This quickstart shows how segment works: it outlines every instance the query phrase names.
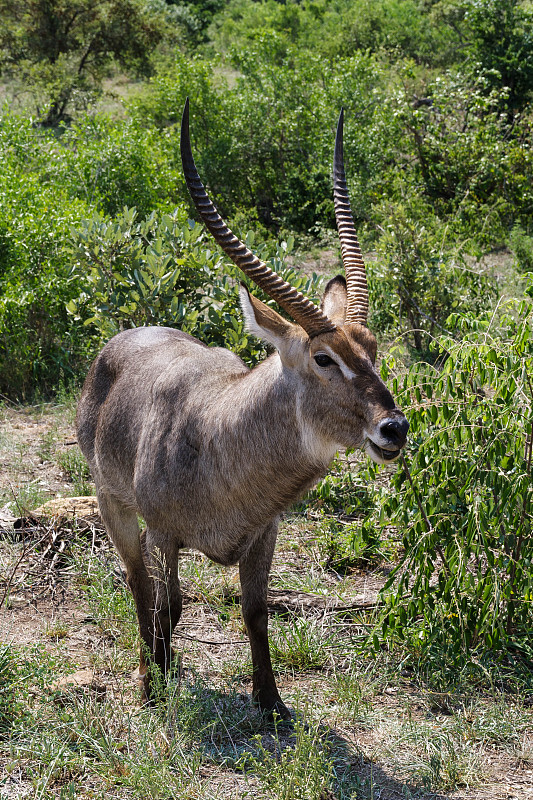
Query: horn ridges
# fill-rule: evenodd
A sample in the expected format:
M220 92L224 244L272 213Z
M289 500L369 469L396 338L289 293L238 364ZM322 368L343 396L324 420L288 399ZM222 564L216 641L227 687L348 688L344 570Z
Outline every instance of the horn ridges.
M273 270L258 258L236 237L223 220L207 194L196 168L192 154L189 131L189 101L187 97L182 117L181 136L181 153L183 169L188 188L196 208L206 226L218 244L240 269L273 299L312 337L322 333L335 330L335 324L313 303L294 287L285 281Z
M344 112L341 108L336 134L333 173L335 214L347 284L347 297L346 322L357 323L366 325L368 313L368 289L365 266L358 240L351 210L344 169L343 148L343 122Z

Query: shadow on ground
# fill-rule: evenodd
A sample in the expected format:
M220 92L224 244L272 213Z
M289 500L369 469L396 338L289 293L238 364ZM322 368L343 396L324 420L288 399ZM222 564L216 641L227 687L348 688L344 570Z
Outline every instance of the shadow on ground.
M205 761L243 776L273 800L277 797L287 797L287 783L292 778L299 787L306 786L308 793L297 796L328 800L379 800L413 799L422 800L448 800L449 796L435 793L395 778L385 767L369 761L358 747L333 728L313 719L312 709L303 702L299 707L290 707L294 718L289 722L272 722L251 703L250 696L231 691L219 691L197 682L182 687L174 703L170 700L168 724L170 735L183 735L190 747L200 751Z

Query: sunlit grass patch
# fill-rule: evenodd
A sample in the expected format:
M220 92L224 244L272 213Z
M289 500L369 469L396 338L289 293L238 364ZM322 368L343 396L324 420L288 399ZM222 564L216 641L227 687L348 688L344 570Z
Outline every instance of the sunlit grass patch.
M57 462L72 485L72 494L75 496L90 496L95 494L95 488L91 476L87 462L78 447L73 445L61 451L57 456Z
M130 653L128 660L137 653L138 637L137 619L133 597L125 581L119 561L114 551L101 550L93 552L88 551L85 543L81 541L73 549L73 560L76 570L76 580L90 611L91 616L104 634L117 643L119 647Z
M397 771L415 785L433 791L452 791L478 785L481 781L484 772L479 748L471 746L453 727L434 725L409 719L397 727L390 726L388 741L384 749Z
M334 776L334 768L331 757L330 747L324 732L316 723L307 723L298 712L292 735L282 743L277 735L266 742L260 737L256 736L257 754L246 756L243 760L245 768L258 779L259 785L247 791L243 796L250 798L259 796L273 800L316 800L333 796L329 792Z
M334 643L334 638L332 633L328 631L323 619L299 617L293 617L287 620L276 615L271 622L269 635L272 660L276 668L302 670L323 669L331 661L331 648Z

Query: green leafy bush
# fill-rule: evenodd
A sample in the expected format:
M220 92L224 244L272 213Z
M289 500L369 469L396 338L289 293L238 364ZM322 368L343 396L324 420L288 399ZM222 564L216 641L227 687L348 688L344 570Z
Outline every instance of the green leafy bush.
M516 267L519 272L533 272L533 237L524 231L520 225L515 225L512 230L509 239L509 243L515 257L515 263Z
M138 222L136 209L126 209L112 222L97 214L82 224L81 230L73 231L76 259L75 270L88 272L88 289L68 305L69 312L99 329L102 342L123 329L155 324L178 327L212 345L228 347L251 364L256 363L264 353L263 345L245 332L242 314L239 307L238 284L244 277L234 264L225 262L216 249L209 249L211 245L204 227L188 220L185 209L179 208L172 214L153 214ZM285 265L285 255L292 245L290 241L281 245L270 262L278 273L308 296L316 297L318 278L310 279ZM272 300L252 286L251 290L258 293L265 302L272 304ZM253 235L246 240L249 247L253 247Z
M475 662L480 655L505 651L510 658L520 657L533 664L530 636L533 623L533 538L531 525L533 506L533 301L509 302L498 329L492 316L456 320L462 331L461 341L440 339L446 360L439 369L418 363L402 380L393 380L395 396L409 415L413 448L410 467L398 470L393 480L394 490L382 506L382 519L401 530L404 553L384 588L386 607L381 632L387 639L407 641L413 654L423 660L428 672L434 671L446 680L446 670Z
M264 0L260 3L243 0L230 0L213 19L210 33L217 51L227 52L236 44L254 40L259 35L281 37L284 42L296 44L300 49L319 53L323 59L334 59L354 55L358 52L377 52L393 59L403 56L412 57L418 64L443 64L455 58L462 31L448 22L453 18L454 24L461 15L447 4L421 4L411 0L337 0L333 3L328 0L294 0L282 3L271 0Z
M385 85L383 69L378 59L367 54L358 54L341 62L326 62L317 55L286 44L278 34L259 34L249 47L232 50L230 65L239 72L231 89L215 73L213 64L199 58L188 60L180 55L162 67L142 96L130 104L131 114L144 125L149 120L169 138L169 148L178 148L179 133L173 126L178 124L186 95L191 100L191 134L198 166L203 179L227 217L244 210L256 214L260 222L271 229L306 232L318 223L334 226L331 180L331 166L335 127L340 107L344 106L350 119L357 119L357 125L346 126L345 148L354 165L351 171L353 208L357 217L364 216L384 162L385 149L396 137L393 116L386 125L380 108Z
M167 142L153 129L135 120L128 119L117 122L102 116L87 115L63 131L57 147L54 161L49 168L50 180L64 187L72 196L86 201L90 207L110 216L120 213L125 206L135 206L141 214L146 215L155 209L171 210L176 204L176 193L180 194L183 182L180 169L168 153Z
M530 8L520 0L467 0L462 4L465 11L465 18L470 34L467 50L471 60L478 63L486 77L489 87L506 87L508 91L507 96L500 106L503 110L507 111L511 120L514 114L521 111L532 96L533 74L533 37L532 33L533 15Z
M56 146L51 134L34 131L30 120L6 114L0 120L0 148L3 154L3 167L0 176L0 392L14 398L30 398L38 390L45 393L58 386L62 380L69 381L86 365L92 337L81 326L73 327L65 306L80 291L80 277L72 273L68 236L69 227L77 225L88 210L84 202L71 196L66 185L54 184L46 173L46 166L52 161Z
M93 268L89 278L90 292L75 304L68 306L71 312L77 311L83 303L95 309L95 315L86 321L99 327L103 340L123 329L155 324L179 326L188 332L195 330L198 317L207 308L207 301L200 291L221 266L221 258L201 245L204 235L200 226L188 226L186 214L180 208L172 215L158 215L154 213L138 222L136 209L126 209L112 222L98 214L83 222L81 230L75 231L75 251L80 269Z
M403 203L386 203L376 210L376 215L386 216L387 221L377 245L378 260L369 266L369 288L372 312L372 327L382 332L406 333L408 341L420 355L428 352L434 337L443 332L450 332L453 319L449 315L454 311L469 312L477 314L490 307L497 294L497 286L492 276L467 264L461 246L451 241L449 227L441 223L424 200L413 195Z
M408 65L401 71L405 85L393 93L387 102L386 117L396 114L402 132L399 147L408 147L410 163L405 170L407 180L396 179L396 194L417 196L421 188L434 213L450 222L450 234L471 237L484 247L503 244L507 237L507 231L513 220L530 218L533 208L533 193L531 189L533 162L530 146L530 120L527 113L516 119L511 128L500 109L508 96L508 87L490 86L484 74L455 70L438 76L425 87L425 97L412 101L413 77ZM400 150L398 154L404 163L405 156Z

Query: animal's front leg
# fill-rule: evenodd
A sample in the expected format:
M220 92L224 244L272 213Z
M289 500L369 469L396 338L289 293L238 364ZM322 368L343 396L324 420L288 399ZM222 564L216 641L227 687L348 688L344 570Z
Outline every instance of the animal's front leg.
M251 646L253 670L253 697L262 709L271 713L276 712L284 719L291 719L290 712L282 701L278 692L272 668L268 639L267 585L277 534L277 523L269 526L255 542L245 556L240 559L239 567L242 596L242 610Z

